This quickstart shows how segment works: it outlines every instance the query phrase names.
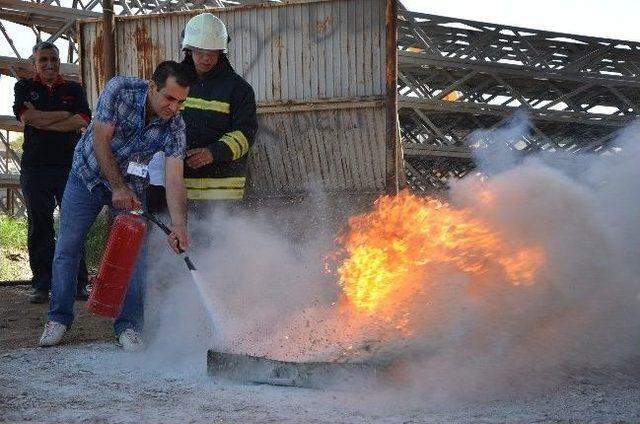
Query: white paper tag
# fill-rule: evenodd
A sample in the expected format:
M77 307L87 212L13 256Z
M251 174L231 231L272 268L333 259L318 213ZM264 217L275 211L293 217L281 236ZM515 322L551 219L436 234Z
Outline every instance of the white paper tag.
M148 172L148 166L134 161L130 161L128 165L127 171L127 175L128 174L144 178L147 176Z

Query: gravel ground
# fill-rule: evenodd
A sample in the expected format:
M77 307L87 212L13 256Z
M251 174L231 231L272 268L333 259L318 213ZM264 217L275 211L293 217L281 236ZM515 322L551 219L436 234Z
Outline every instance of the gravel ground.
M552 388L534 395L513 397L508 394L490 400L458 402L427 402L398 391L375 387L304 389L258 385L243 385L214 379L205 374L205 352L197 352L174 361L158 360L158 346L136 354L125 353L113 345L108 323L88 315L80 302L77 307L80 317L63 345L52 348L33 347L42 327L45 306L26 304L27 287L0 287L0 422L130 423L151 422L240 422L315 423L516 422L640 422L640 360L615 369L591 369L568 373Z
M417 403L375 394L370 390L355 391L302 389L256 385L242 385L213 380L204 374L204 363L189 370L158 370L147 366L145 353L134 354L124 353L110 343L91 343L45 349L23 348L6 351L0 355L0 419L7 422L94 422L117 423L160 422L231 422L326 423L497 422L640 422L640 380L628 370L592 370L568 377L564 386L537 397L526 399L497 399L488 402L459 404L454 407L439 405L424 406Z

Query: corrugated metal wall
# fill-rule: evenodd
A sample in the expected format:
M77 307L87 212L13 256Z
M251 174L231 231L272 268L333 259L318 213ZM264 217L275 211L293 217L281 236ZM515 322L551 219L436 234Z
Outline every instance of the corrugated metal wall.
M387 0L315 0L209 10L225 22L232 38L228 54L233 67L253 85L259 107L260 128L256 144L251 154L251 194L256 195L291 194L303 192L312 187L331 191L371 192L385 190L385 139L386 135L385 112L386 45L385 16ZM187 20L199 12L195 11L139 17L117 17L115 24L116 65L118 74L149 78L156 64L166 59L181 60L180 34ZM93 105L105 82L102 73L102 44L101 21L80 23L82 77Z

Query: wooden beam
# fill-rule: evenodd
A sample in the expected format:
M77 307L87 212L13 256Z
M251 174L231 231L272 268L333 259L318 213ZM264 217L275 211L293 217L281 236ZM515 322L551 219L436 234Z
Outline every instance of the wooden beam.
M442 157L468 159L472 159L473 157L470 147L465 146L444 146L428 145L416 143L405 143L403 145L403 152L405 157Z
M370 97L346 98L339 98L315 100L304 102L294 102L290 101L284 102L259 102L257 105L257 113L261 114L312 111L348 109L371 108L380 107L384 105L384 97L372 96Z
M66 20L49 17L42 15L35 15L22 12L9 11L5 9L0 9L0 19L22 25L27 26L34 26L48 33L52 33L67 22Z
M33 67L30 59L20 59L12 57L0 56L0 73L9 76L16 76L14 73L19 77L24 78L29 78L33 76ZM79 81L79 65L64 63L60 63L60 74L66 79L75 81Z
M15 132L23 132L23 124L19 121L12 115L0 115L0 129Z
M28 1L16 0L0 0L0 6L3 10L10 11L10 10L43 16L49 18L55 18L66 21L93 18L99 18L103 15L101 13L75 8L71 8L48 5Z
M428 55L421 53L417 53L402 51L398 51L398 58L401 70L405 68L409 69L411 65L423 69L424 65L437 67L472 70L485 73L496 73L519 76L529 79L534 78L549 79L563 81L573 81L583 83L587 81L605 86L612 86L627 85L640 88L640 81L636 78L632 78L610 75L595 76L591 74L576 72L566 72L562 70L554 71L545 70L523 66L492 62L486 63L462 59L438 57Z
M461 102L453 102L433 100L427 100L403 96L400 96L399 108L404 108L425 110L441 112L460 113L465 113L483 115L490 115L506 117L511 115L521 108L497 105L491 105L483 103ZM621 116L567 111L531 110L524 109L533 120L542 121L572 123L591 125L615 127L622 127L631 123L636 118L632 116Z
M20 178L19 174L0 174L0 188L5 189L20 189Z

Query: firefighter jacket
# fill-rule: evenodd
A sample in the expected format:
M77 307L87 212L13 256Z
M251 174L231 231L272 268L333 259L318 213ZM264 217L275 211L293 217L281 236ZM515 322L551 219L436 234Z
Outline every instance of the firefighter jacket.
M225 55L218 64L207 74L203 76L191 87L181 113L186 125L187 149L208 147L214 158L213 163L194 170L185 164L185 181L188 199L199 200L242 199L244 194L247 166L248 152L254 141L258 125L254 92L250 84L235 72L229 63Z

